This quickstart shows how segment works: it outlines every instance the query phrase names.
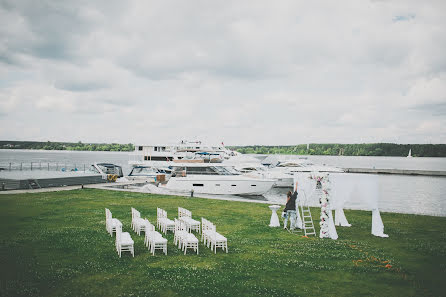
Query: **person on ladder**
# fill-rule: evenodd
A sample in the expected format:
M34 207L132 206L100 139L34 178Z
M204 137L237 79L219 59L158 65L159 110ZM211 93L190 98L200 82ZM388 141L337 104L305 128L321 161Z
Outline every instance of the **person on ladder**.
M287 226L288 218L290 218L290 228L291 232L295 227L296 229L296 222L297 218L296 213L296 201L298 193L297 190L298 182L296 182L294 188L294 192L288 191L287 196L287 202L285 208L283 212L284 222L284 229L287 229Z

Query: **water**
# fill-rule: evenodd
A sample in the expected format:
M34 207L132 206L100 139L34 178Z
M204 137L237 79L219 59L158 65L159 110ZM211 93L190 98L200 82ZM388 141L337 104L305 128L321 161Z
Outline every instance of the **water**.
M129 173L131 168L128 164L128 152L119 152L75 151L56 151L34 150L0 150L0 167L8 168L10 162L18 164L22 162L29 168L30 162L34 162L34 168L38 168L41 163L43 168L46 168L47 163L51 163L52 169L54 169L55 164L58 164L59 168L66 167L74 167L74 164L78 168L83 170L83 165L88 167L95 162L107 162L122 166L125 176Z
M440 216L446 216L446 200L443 195L446 191L446 177L392 175L378 175L379 195L379 207L381 211L404 213L421 214ZM6 165L10 162L27 162L46 163L91 164L95 162L109 162L122 166L125 175L129 173L131 168L128 164L129 157L127 152L89 152L67 151L44 151L22 150L0 150L0 167ZM394 157L359 157L337 156L307 156L307 158L315 163L341 167L362 168L373 168L427 170L446 170L446 158L416 158ZM285 196L288 189L273 189L263 196L253 198L261 200L281 203L285 203ZM360 202L351 201L346 204L346 208L353 209L367 209ZM285 156L289 158L296 158L296 156Z
M366 156L313 156L315 155L303 156L277 155L281 159L289 159L291 160L299 158L305 158L316 164L324 164L328 166L332 166L344 168L365 168L388 169L424 170L442 171L446 171L446 158L437 158L425 157L421 158L417 157L410 158L404 157L388 157ZM253 156L260 156L258 155L250 155Z

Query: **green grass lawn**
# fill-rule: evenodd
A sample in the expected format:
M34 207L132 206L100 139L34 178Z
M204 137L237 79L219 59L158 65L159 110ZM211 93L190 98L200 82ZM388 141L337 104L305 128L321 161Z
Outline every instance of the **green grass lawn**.
M352 227L338 227L339 240L335 241L291 234L282 229L268 227L271 212L265 204L250 203L154 195L138 193L85 189L60 192L0 195L0 296L297 296L446 296L446 218L386 213L381 214L389 238L378 238L371 235L371 213L363 211L344 211ZM215 254L201 244L199 256L191 252L185 255L173 245L173 234L168 235L168 256L159 252L153 257L143 245L144 237L131 232L131 207L135 207L152 222L156 223L156 207L164 208L172 220L176 216L178 205L191 210L195 219L206 218L216 224L217 230L228 238L229 254L224 253L220 250ZM135 258L127 252L119 259L114 246L114 239L105 230L105 206L123 223L123 230L130 233L135 242ZM319 209L313 208L312 212L318 232Z

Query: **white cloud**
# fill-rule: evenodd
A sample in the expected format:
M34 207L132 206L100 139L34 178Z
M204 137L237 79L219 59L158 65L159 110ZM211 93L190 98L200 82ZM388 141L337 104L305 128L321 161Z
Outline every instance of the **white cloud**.
M291 144L311 142L362 142L366 141L431 142L437 132L436 142L445 142L446 88L446 22L442 13L446 7L444 1L396 1L299 3L294 1L274 2L181 2L131 1L115 4L107 2L43 2L38 5L29 5L29 1L4 1L0 6L0 125L9 129L0 129L0 139L64 140L69 141L169 142L186 137L200 137L228 144Z

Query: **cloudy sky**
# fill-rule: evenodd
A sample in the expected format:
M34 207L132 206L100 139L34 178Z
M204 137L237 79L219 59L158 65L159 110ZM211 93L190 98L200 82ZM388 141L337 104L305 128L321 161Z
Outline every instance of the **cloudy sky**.
M139 143L175 142L181 139L200 139L232 145L263 144L268 145L335 142L340 143L383 142L412 143L446 143L446 1L207 1L45 1L0 0L0 140L65 141Z

